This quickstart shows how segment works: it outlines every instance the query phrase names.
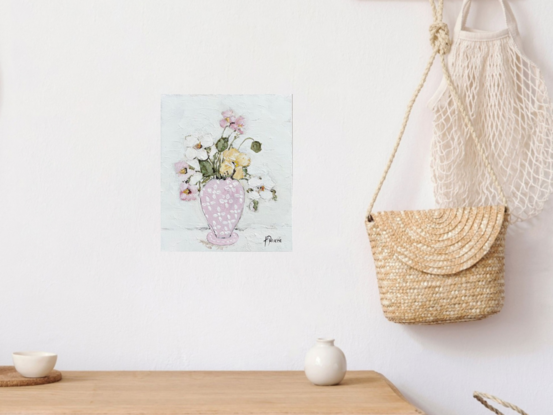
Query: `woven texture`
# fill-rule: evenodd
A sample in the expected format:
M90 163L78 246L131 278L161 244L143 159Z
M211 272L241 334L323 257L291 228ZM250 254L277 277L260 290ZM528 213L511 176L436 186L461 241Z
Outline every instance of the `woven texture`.
M406 324L434 324L478 320L501 311L504 298L504 247L508 218L506 197L476 133L464 104L457 91L450 75L445 58L451 47L448 28L442 20L443 0L429 0L434 19L430 29L430 40L433 52L426 66L421 80L408 104L399 134L383 174L367 210L365 222L374 257L382 306L385 315L390 321ZM426 80L434 59L438 54L448 89L452 95L456 106L503 205L430 210L373 213L372 209L392 164L405 130L414 104Z
M501 311L504 299L504 248L508 217L503 206L487 206L474 208L442 209L421 211L377 212L372 215L372 221L365 220L374 259L382 307L385 315L390 321L405 324L435 324L479 320Z
M506 0L500 0L506 17L508 29L494 33L470 31L463 29L470 7L470 0L465 0L457 22L453 43L448 59L451 76L459 94L464 102L477 134L506 195L513 223L536 216L541 211L553 188L553 108L543 79L538 68L520 52L517 24ZM431 168L437 206L444 208L465 205L477 206L497 203L498 197L492 180L480 158L469 131L444 80L430 105L434 113Z
M478 392L474 392L473 397L479 401L480 403L493 412L498 415L503 415L503 413L489 404L486 400L490 400L498 403L522 415L529 415L520 408L514 405L500 399L492 395L482 393Z
M62 374L56 370L52 370L46 377L36 378L28 378L24 377L17 372L13 366L0 366L0 387L9 387L32 386L48 384L57 382L62 379Z

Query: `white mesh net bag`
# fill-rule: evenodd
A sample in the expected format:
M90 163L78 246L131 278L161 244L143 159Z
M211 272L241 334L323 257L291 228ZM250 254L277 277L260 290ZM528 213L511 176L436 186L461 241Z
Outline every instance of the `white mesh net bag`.
M451 76L469 112L478 136L507 196L512 222L521 221L534 216L540 212L553 188L553 108L539 69L521 52L518 30L514 15L506 0L500 0L507 22L507 29L497 32L486 32L464 28L472 0L464 0L455 28L452 47L448 60ZM444 81L428 105L434 111L434 136L432 146L432 173L436 203L443 208L465 205L474 206L494 204L498 198L494 185L482 162Z

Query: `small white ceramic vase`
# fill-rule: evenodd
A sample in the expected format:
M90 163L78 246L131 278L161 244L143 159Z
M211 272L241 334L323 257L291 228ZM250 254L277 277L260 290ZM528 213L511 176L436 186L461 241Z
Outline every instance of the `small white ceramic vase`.
M322 339L320 338L312 349L307 353L305 361L305 373L307 377L313 384L321 386L329 386L339 384L345 376L347 369L346 357L340 348L334 346L334 339Z

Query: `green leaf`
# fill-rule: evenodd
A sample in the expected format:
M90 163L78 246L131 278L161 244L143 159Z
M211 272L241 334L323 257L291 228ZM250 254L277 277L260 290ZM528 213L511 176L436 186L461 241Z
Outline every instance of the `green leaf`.
M253 210L256 211L258 210L259 202L258 200L253 200Z
M259 153L262 149L262 144L258 141L253 141L251 145L251 150L255 152L255 153Z
M199 161L200 166L200 170L203 176L206 177L212 176L214 172L213 171L213 167L211 163L207 160L203 160Z
M216 144L216 147L219 152L222 152L228 148L228 138L224 137L218 140Z
M272 189L271 191L273 195L272 200L277 201L277 197L276 190Z

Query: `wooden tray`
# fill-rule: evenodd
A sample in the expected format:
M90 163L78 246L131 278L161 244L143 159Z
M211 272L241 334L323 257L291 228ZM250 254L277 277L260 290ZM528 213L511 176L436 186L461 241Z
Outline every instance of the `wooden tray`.
M0 366L0 387L30 386L47 384L57 382L62 379L62 375L58 370L53 370L48 376L40 378L27 378L22 376L17 372L13 366Z

